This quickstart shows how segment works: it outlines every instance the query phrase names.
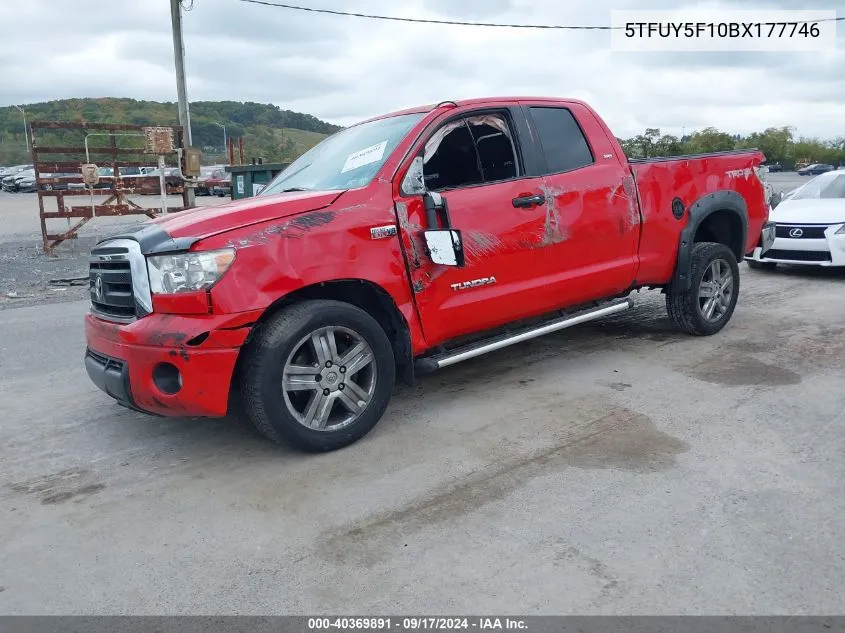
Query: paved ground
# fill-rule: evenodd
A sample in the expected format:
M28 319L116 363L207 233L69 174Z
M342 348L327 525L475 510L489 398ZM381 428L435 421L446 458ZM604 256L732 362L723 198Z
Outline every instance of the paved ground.
M83 302L0 311L0 531L0 613L369 613L840 614L845 612L845 461L845 274L749 271L744 265L740 306L729 328L713 338L693 338L672 333L657 294L644 294L636 312L538 340L431 375L415 388L399 388L385 418L366 439L340 452L307 457L274 446L234 421L161 420L123 410L89 384L81 364Z

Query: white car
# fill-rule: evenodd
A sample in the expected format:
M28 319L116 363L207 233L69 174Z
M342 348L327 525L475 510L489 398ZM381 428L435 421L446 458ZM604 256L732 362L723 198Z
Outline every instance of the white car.
M770 213L769 221L775 223L775 240L770 249L763 253L760 246L755 249L751 258L746 259L751 268L773 268L779 263L801 265L832 266L845 266L845 170L841 169L819 175L784 198Z

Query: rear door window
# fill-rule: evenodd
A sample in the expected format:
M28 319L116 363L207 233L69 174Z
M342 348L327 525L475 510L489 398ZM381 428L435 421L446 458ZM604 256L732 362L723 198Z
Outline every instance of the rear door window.
M594 158L583 132L569 109L557 107L529 107L544 155L547 167L546 174L551 174L569 171L593 164Z

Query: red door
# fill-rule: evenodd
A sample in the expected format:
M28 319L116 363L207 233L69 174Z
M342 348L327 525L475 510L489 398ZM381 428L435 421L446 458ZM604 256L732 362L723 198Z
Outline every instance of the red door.
M524 109L541 147L545 165L542 187L546 196L546 204L558 230L557 240L551 249L556 269L547 281L554 288L562 306L570 306L623 293L633 284L636 273L640 215L633 178L624 157L617 156L604 128L589 109L578 103L542 102L523 102Z
M396 207L410 269L417 307L427 342L432 346L459 336L622 292L633 283L639 219L632 177L617 157L607 158L601 128L598 141L588 145L579 125L567 108L554 112L534 112L534 103L521 107L492 108L483 112L454 110L421 140L417 152L425 157L424 178L427 190L439 192L447 200L450 227L462 231L466 266L457 267L434 264L426 254L423 232L427 225L421 196L399 196ZM562 123L560 112L569 117L569 124Z
M396 206L412 277L416 303L427 341L433 345L481 329L491 328L531 314L537 302L533 295L544 292L537 270L546 263L544 255L532 246L543 238L546 216L545 208L532 197L542 195L540 175L528 175L520 159L519 138L512 112L504 107L483 112L452 111L446 120L420 143L420 150L425 156L425 180L428 191L438 191L447 202L450 226L462 232L466 264L462 268L434 264L426 254L423 232L427 225L421 196L399 197ZM516 116L522 116L521 109L515 108Z

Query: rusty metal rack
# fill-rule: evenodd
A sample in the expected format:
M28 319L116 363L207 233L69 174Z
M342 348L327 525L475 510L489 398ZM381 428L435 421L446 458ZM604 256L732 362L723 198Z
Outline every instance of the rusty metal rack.
M77 238L78 231L86 224L97 217L145 215L152 219L165 212L175 212L188 209L188 189L183 178L167 177L166 191L167 195L181 195L183 205L165 208L144 206L127 196L134 195L161 195L159 176L120 176L120 168L156 166L155 159L143 143L148 126L121 124L77 122L35 121L30 124L33 163L44 252L49 253L64 241ZM111 167L113 176L100 176L102 188L92 189L84 185L82 166L94 162L99 167ZM182 128L178 126L168 126L173 132L173 149L184 148ZM106 196L106 200L84 205L72 204L80 196ZM66 230L58 232L48 230L48 221L62 219L68 221ZM88 145L88 137L107 138L107 145ZM50 130L55 135L64 136L66 145L50 143ZM127 147L126 137L138 137L137 147ZM57 200L55 210L48 210L44 202L49 199ZM82 138L82 142L72 141L67 141L69 137ZM69 188L73 183L81 183L83 187ZM57 176L51 174L79 174Z

